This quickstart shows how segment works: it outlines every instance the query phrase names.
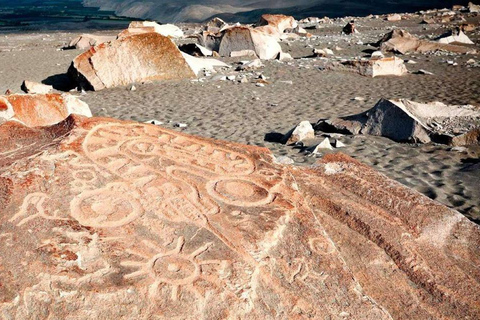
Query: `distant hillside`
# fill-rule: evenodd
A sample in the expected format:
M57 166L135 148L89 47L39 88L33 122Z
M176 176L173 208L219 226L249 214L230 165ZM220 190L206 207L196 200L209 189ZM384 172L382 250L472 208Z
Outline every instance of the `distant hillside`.
M298 18L310 16L325 16L336 17L350 15L359 16L397 12L412 12L425 9L451 7L456 4L467 4L469 0L332 0L259 0L255 1L227 0L159 0L155 1L149 0L84 0L83 4L87 6L98 7L103 10L111 10L122 16L156 20L162 22L202 22L214 16L220 16L230 21L253 22L257 20L259 15L266 12L290 14Z

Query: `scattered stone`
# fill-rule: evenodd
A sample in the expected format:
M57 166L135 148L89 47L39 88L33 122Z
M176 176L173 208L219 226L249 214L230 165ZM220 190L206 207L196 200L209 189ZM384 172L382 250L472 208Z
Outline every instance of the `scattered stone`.
M293 60L293 57L288 53L280 52L277 58L278 60L283 61L288 61Z
M350 35L356 33L357 31L355 27L355 23L352 19L343 29L343 33L347 34L345 35Z
M99 45L75 58L69 70L69 75L82 89L97 90L118 86L122 86L137 82L142 82L148 80L166 80L195 78L196 73L191 68L178 48L170 39L157 33L145 33L124 38Z
M342 148L346 146L345 144L340 141L341 140L336 139L335 142L335 148Z
M275 163L285 165L289 165L294 164L294 160L287 156L278 156L280 157L275 157L274 160Z
M385 58L384 54L380 51L375 51L371 54L371 58L374 59L381 59Z
M238 71L250 71L259 69L264 67L264 65L260 59L257 59L243 63L238 67L237 68Z
M321 143L316 146L312 153L315 154L319 154L321 149L333 150L332 146L331 146L329 138L325 138Z
M312 139L315 137L315 133L313 128L310 122L308 121L302 121L293 129L286 134L283 139L284 143L288 145L297 143L307 139Z
M116 36L103 36L88 34L83 34L73 39L72 39L68 45L62 48L64 50L74 49L85 50L90 49L90 48L101 44L107 42L111 41L116 39Z
M402 19L401 15L397 14L391 14L393 15L388 15L386 19L388 21L393 22L397 22L402 20Z
M20 89L26 93L37 94L45 94L49 93L53 91L53 87L49 85L44 84L31 81L25 80L22 84Z
M136 86L132 84L129 88L130 91L136 91Z
M176 123L175 122L174 127L179 128L186 128L188 125L184 123Z
M434 73L427 71L423 69L419 69L421 70L418 70L417 74L430 75L434 75Z
M164 124L163 122L153 119L151 120L149 120L143 123L149 124L156 125L158 125L159 126Z
M10 121L14 121L20 123L25 126L30 127L46 126L58 123L66 119L69 115L74 114L82 115L88 117L92 116L90 109L86 103L69 94L11 94L4 96L0 96L0 124Z

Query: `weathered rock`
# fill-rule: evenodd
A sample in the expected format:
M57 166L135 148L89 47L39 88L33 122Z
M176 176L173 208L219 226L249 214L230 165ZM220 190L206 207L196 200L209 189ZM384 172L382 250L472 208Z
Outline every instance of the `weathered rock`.
M265 14L261 16L260 20L257 24L257 28L265 26L273 27L277 36L283 33L288 29L294 29L298 26L297 22L294 17L282 15ZM262 28L262 30L267 30L266 28Z
M86 50L91 48L102 43L114 40L117 37L113 36L106 36L87 34L83 34L71 40L69 44L65 47L62 49L66 50L71 49L75 49Z
M52 86L27 80L26 80L22 83L21 88L21 90L25 92L25 93L38 94L45 94L49 93L54 90Z
M462 30L458 29L454 30L451 30L438 38L437 41L440 43L448 44L452 43L469 44L475 44L468 37L468 36L464 34Z
M0 280L0 314L7 319L69 319L167 319L327 319L401 319L480 318L480 278L480 229L463 216L393 181L352 159L340 154L324 157L313 169L276 165L267 149L193 137L151 125L105 119L70 118L58 125L42 129L29 129L15 123L0 125L0 224Z
M387 58L374 58L368 61L360 60L349 61L342 63L345 66L354 70L360 74L364 76L374 77L381 76L402 76L408 73L408 71L402 59L395 57L389 57Z
M4 96L0 96L0 124L10 121L18 122L28 127L49 126L60 122L66 119L70 114L76 114L91 117L92 115L88 105L84 102L69 94L12 94Z
M318 154L321 153L321 150L333 150L332 146L328 137L327 137L319 144L315 147L312 153L314 154Z
M425 143L432 142L461 145L461 141L478 143L475 133L468 134L472 127L480 127L480 111L471 105L461 106L451 106L438 102L424 104L406 100L386 100L382 99L371 109L363 113L342 118L327 120L322 120L316 125L317 129L330 131L331 130L352 134L367 134L386 137L399 142L416 142ZM466 134L463 138L454 138Z
M227 68L230 66L229 65L223 62L216 59L206 58L200 58L191 56L185 53L182 53L182 55L189 66L197 76L203 70L211 71L218 67L219 68Z
M194 73L185 60L177 46L168 38L156 33L146 33L123 38L99 45L80 55L75 58L69 70L69 74L80 87L87 89L99 90L143 81L158 80L186 79L195 77Z
M172 24L167 24L161 25L155 22L149 21L134 21L129 24L129 28L125 30L119 34L119 38L133 35L154 32L162 35L166 37L176 38L180 38L184 36L183 31L178 27Z
M240 26L242 27L233 27L224 31L219 46L219 54L222 56L230 56L233 51L253 50L260 59L275 59L282 50L275 37L269 35L255 28Z
M260 59L254 59L256 60L249 61L241 64L241 65L236 69L240 71L243 70L250 71L259 69L264 67L264 65Z
M480 13L480 5L474 4L473 2L469 2L468 5L469 12L474 13Z
M464 46L440 43L426 40L420 40L404 30L396 29L386 34L376 45L380 47L382 51L393 52L404 54L411 52L417 52L422 53L440 51L444 51L456 53L476 53L475 49Z
M207 23L205 27L205 31L213 32L214 33L218 33L222 31L229 26L225 21L217 17L216 17L207 22Z
M402 16L399 14L391 14L393 15L388 15L386 19L388 21L393 22L397 22L402 20Z
M343 29L343 33L349 35L353 34L357 32L354 21L350 21Z
M302 142L303 140L316 138L315 137L315 133L313 128L310 122L308 121L301 121L296 127L286 134L285 135L283 139L283 142L289 145L292 144L299 142Z

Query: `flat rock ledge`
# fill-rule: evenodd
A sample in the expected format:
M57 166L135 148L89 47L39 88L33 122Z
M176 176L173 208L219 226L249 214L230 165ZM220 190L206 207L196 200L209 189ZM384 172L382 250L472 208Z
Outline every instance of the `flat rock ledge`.
M480 319L480 229L462 215L407 188L342 154L327 155L311 169L275 164L268 149L194 137L152 125L101 118L89 118L73 115L51 127L28 128L17 122L8 122L0 126L0 305L3 319L343 319Z

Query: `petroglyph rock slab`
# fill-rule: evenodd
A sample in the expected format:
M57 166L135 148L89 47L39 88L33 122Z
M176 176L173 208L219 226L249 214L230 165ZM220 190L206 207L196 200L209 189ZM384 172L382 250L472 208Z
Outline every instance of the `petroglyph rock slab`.
M139 82L153 80L170 80L194 78L195 74L186 62L177 46L168 38L157 33L146 33L127 37L101 44L78 56L74 60L69 70L70 76L83 88L97 90Z
M348 315L353 319L377 319L480 318L480 277L480 230L458 213L436 203L394 182L347 157L326 159L313 170L276 164L267 149L193 137L152 125L106 119L72 116L54 127L29 129L13 121L0 126L0 312L7 319L69 318L88 319L301 319L339 319Z
M0 124L9 121L17 121L28 127L46 126L58 123L66 119L71 114L76 114L91 117L92 115L89 106L84 102L69 94L10 94L12 95L0 96Z

